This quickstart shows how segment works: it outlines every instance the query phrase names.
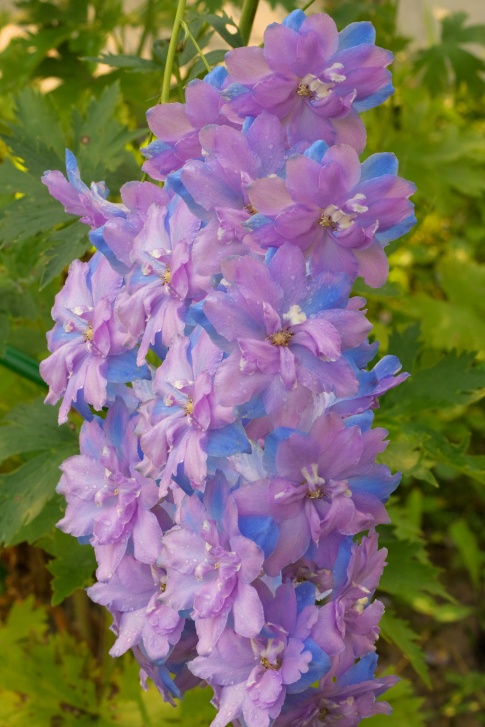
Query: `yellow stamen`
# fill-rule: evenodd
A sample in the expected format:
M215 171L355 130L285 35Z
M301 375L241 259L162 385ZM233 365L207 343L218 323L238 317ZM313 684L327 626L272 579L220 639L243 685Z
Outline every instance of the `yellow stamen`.
M251 215L257 214L257 209L250 203L249 203L242 208L245 210Z
M337 229L337 223L329 216L324 213L323 212L319 219L319 220L318 224L324 228L329 228L333 230Z
M275 671L280 669L282 664L281 658L277 658L276 663L276 664L271 663L266 657L262 657L261 661L261 665L266 669L275 670Z
M189 416L192 415L194 406L193 404L193 400L189 397L186 404L184 408L185 414L185 416Z
M275 346L282 346L287 347L290 341L293 336L293 332L288 329L283 329L275 333L268 336L268 340Z
M302 82L301 81L298 85L296 92L299 96L303 97L314 98L315 96L315 92L310 89L310 87L306 84Z

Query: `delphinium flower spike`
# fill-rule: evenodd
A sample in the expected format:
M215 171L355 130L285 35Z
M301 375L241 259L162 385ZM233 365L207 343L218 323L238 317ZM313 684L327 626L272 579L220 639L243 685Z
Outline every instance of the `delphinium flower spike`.
M388 703L376 700L395 680L391 677L375 677L375 647L384 606L373 598L387 555L378 545L376 526L389 521L385 504L400 478L375 459L386 448L387 431L371 426L380 395L407 378L395 356L386 356L367 369L378 348L370 342L364 299L351 293L358 275L375 288L385 282L389 270L384 247L413 226L412 184L398 176L394 154L376 154L360 163L366 132L358 113L384 101L393 90L388 69L392 54L376 46L372 25L356 22L339 33L329 15L295 12L266 29L264 48L238 48L227 53L226 65L187 85L185 103L162 103L147 112L154 139L145 149L144 171L158 182L130 182L121 189L122 204L110 203L104 183L84 185L72 153L67 155L67 179L58 171L48 171L43 179L52 194L91 228L90 238L97 251L88 263L74 262L52 312L56 324L48 339L51 355L40 368L50 387L47 403L62 399L59 421L65 421L72 405L87 419L81 430L81 454L65 461L58 491L66 496L68 510L58 526L93 546L98 560L97 581L88 591L92 599L111 610L116 638L113 657L131 648L140 665L142 685L150 678L170 703L201 682L212 686L217 714L211 727L315 727L333 724L354 727L365 717L390 711Z

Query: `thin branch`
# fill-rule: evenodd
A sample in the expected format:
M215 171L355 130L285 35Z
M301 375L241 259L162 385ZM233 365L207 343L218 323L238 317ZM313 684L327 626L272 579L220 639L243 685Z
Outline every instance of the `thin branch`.
M173 66L177 48L178 37L182 21L183 21L186 3L186 0L178 0L178 4L168 50L162 85L162 91L160 103L167 103L169 100L171 79Z

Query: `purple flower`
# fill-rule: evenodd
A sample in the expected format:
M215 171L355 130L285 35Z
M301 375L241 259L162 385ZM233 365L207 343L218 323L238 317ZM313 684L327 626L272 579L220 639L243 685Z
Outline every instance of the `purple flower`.
M331 595L331 600L320 608L318 620L312 633L315 642L329 655L340 653L346 648L352 651L356 659L375 649L374 644L379 634L378 623L384 611L384 605L378 601L370 602L383 570L387 553L386 549L378 550L378 539L375 531L371 531L369 536L363 538L360 544L353 543L344 581L336 583Z
M133 353L122 344L125 336L114 314L114 301L122 286L122 278L114 272L105 259L98 252L87 264L76 260L71 264L65 287L57 294L52 312L56 325L48 335L48 345L51 355L40 364L40 373L51 388L45 402L54 405L60 397L64 398L59 413L59 423L65 422L71 405L77 398L82 389L82 399L99 411L107 403L107 388L109 381L118 383L146 376L147 371L136 366Z
M257 180L249 187L249 200L259 213L245 223L255 243L265 248L284 244L288 240L302 249L311 257L313 274L323 271L345 272L352 280L360 274L370 286L379 287L384 283L388 272L388 263L382 248L388 242L404 234L414 224L413 205L407 198L416 190L413 184L397 176L397 162L393 154L377 154L370 157L361 165L354 149L347 145L328 147L318 142L306 155L296 155L287 161L285 179L274 177Z
M222 402L231 405L242 404L262 393L265 407L273 421L289 426L298 425L298 415L312 402L312 392L335 391L344 396L357 391L357 382L352 368L343 356L344 352L364 340L369 330L369 325L364 315L357 311L325 308L342 282L318 278L307 280L305 261L302 252L294 245L286 244L276 253L267 266L260 261L247 257L226 260L222 267L225 278L231 284L225 293L215 292L208 295L204 305L204 311L217 332L224 338L230 354L217 371L216 382Z
M241 426L234 423L235 415L232 408L220 404L214 391L214 374L221 361L223 353L210 339L205 331L199 331L190 338L176 337L173 341L166 359L157 371L153 384L154 398L146 402L141 409L140 433L142 450L146 456L142 468L144 472L160 478L160 490L162 495L166 494L172 477L182 462L185 476L193 487L204 490L208 455L225 456L247 448L247 440Z
M307 606L298 612L295 593L291 585L282 585L278 589L274 598L268 602L266 609L267 624L262 635L250 640L242 637L228 629L223 632L210 656L199 656L190 663L189 667L193 673L209 682L215 689L219 705L219 712L210 727L223 727L236 718L242 717L247 727L268 727L279 714L288 690L298 692L305 682L312 683L329 667L327 656L308 638L318 611L315 606Z
M89 538L95 549L99 564L98 577L102 580L111 576L118 566L131 542L136 559L143 563L155 563L160 552L162 532L157 516L152 511L159 501L159 491L155 482L140 475L136 468L140 463L137 438L134 432L135 424L121 399L117 399L103 422L97 419L83 424L80 437L80 455L69 458L62 465L63 474L57 488L58 492L66 497L67 507L65 517L57 524L61 529L77 537Z
M101 226L90 232L90 239L94 246L107 258L114 270L123 275L127 273L132 269L133 261L132 257L135 238L144 227L149 210L153 205L164 208L168 206L174 194L169 191L149 182L138 182L132 181L123 185L120 192L123 202L123 214L110 218Z
M284 135L281 125L276 117L263 113L243 132L227 126L207 126L199 133L204 159L187 162L179 174L169 180L184 197L195 213L208 222L198 235L194 247L194 263L198 272L214 274L220 273L220 261L229 255L246 254L248 249L244 242L247 232L243 225L256 211L249 202L247 189L253 180L282 172L285 160Z
M349 143L360 153L365 146L365 129L356 112L381 104L393 91L390 74L386 69L393 57L390 52L375 46L375 31L370 23L353 23L339 34L333 20L326 14L316 14L306 17L302 11L295 10L281 24L273 23L265 31L263 49L255 47L234 49L227 54L226 61L229 74L226 84L233 81L223 92L233 109L241 116L255 116L266 110L278 116L287 128L289 140L292 145L300 141L312 142L323 138L328 144Z
M166 658L172 648L180 639L185 620L175 611L160 602L162 594L163 578L155 568L140 564L134 557L126 555L108 582L96 584L88 589L89 596L95 602L107 606L115 617L113 628L118 637L110 651L111 656L118 656L138 644L152 661L158 661Z
M158 335L167 347L175 335L183 335L185 327L185 315L191 300L201 298L211 286L208 278L203 278L194 274L191 259L191 245L201 222L189 211L181 199L177 198L168 207L152 204L147 211L144 226L134 239L132 254L133 269L127 276L126 286L118 298L117 312L121 321L130 335L129 342L133 345L140 341L137 359L138 366L143 364L150 346L154 346Z
M278 430L266 440L265 461L269 477L251 484L243 485L234 495L241 515L271 516L279 526L279 536L275 549L265 562L265 570L271 575L276 575L286 565L304 556L311 542L317 543L335 531L350 536L371 526L389 521L383 503L397 484L387 469L373 463L377 452L383 449L382 439L388 432L376 429L363 433L358 426L346 426L337 414L319 416L309 434L282 432Z
M323 678L318 689L310 689L307 693L290 696L285 706L284 712L274 721L274 727L293 727L298 724L304 727L320 727L324 724L336 724L340 727L359 727L363 718L379 714L391 714L389 703L375 700L398 681L397 677L389 676L374 678L374 674L377 658L373 652L354 664L353 656L350 662L338 656L332 658L332 665Z
M217 69L203 81L195 80L188 84L185 91L186 103L159 104L147 111L148 124L157 139L141 150L148 159L142 169L154 179L164 180L169 173L177 170L188 160L201 158L202 152L198 134L200 129L209 124L232 123L225 116L222 108L225 102L218 88L210 82L217 81L217 72L222 69Z
M180 611L191 609L199 638L198 647L199 654L207 654L212 651L225 627L232 611L235 632L242 636L253 637L258 635L264 624L263 608L257 592L251 584L260 575L264 558L263 552L252 540L241 535L238 526L238 512L233 500L228 494L228 482L219 474L214 481L207 484L204 497L208 509L195 497L183 499L180 524L167 533L164 537L160 562L167 571L167 584L163 601Z
M104 182L97 183L93 182L90 189L81 180L76 158L70 151L66 149L66 164L67 180L60 171L46 171L42 178L42 183L46 185L51 195L63 204L66 212L80 216L82 222L95 228L103 224L109 219L124 214L124 206L108 202L106 198L109 192Z

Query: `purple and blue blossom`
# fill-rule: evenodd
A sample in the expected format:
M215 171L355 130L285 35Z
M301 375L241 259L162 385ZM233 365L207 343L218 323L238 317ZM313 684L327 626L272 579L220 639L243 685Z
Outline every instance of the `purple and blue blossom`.
M72 405L87 419L81 430L81 454L65 461L58 491L66 496L67 508L59 527L95 547L98 582L87 592L113 614L114 656L131 649L139 663L142 685L150 678L169 703L202 681L212 686L218 714L210 727L314 727L336 721L343 727L356 727L364 717L389 712L389 705L375 699L394 683L393 677L375 678L375 646L384 605L373 599L387 551L379 550L375 526L389 521L384 505L400 479L375 459L385 448L387 431L371 426L381 395L407 378L395 356L384 356L369 370L378 346L367 339L371 328L361 296L351 296L352 285L359 274L371 287L384 284L389 270L383 247L404 234L415 222L409 197L415 186L397 176L397 159L391 154L375 154L360 164L366 131L357 113L383 102L392 91L388 69L392 54L376 46L372 25L356 22L339 33L329 16L294 11L284 22L267 28L264 48L237 48L226 55L227 66L187 85L185 104L160 104L149 111L149 125L157 138L145 148L145 171L165 185L131 181L120 189L122 204L109 203L105 184L83 184L74 156L67 152L67 180L59 171L46 172L43 182L69 212L91 227L90 240L98 250L87 264L75 260L53 310L55 325L48 338L51 354L40 366L50 389L47 404L62 398L59 420L64 422ZM88 405L107 415L93 416Z
M391 77L387 67L394 58L390 52L375 46L375 31L370 23L353 23L339 34L334 22L328 15L318 14L307 16L300 10L294 10L281 24L273 23L266 29L263 48L240 48L230 51L225 58L229 73L223 93L231 108L240 116L255 116L265 111L277 115L285 126L290 144L323 140L329 144L350 143L360 154L365 144L365 128L357 112L379 105L393 92Z
M40 364L41 374L50 387L46 403L54 404L62 397L62 403L59 412L59 423L65 422L70 408L81 396L83 402L99 410L108 402L108 383L121 383L148 376L148 369L137 367L135 350L124 345L125 334L115 317L114 304L123 284L122 278L114 272L105 258L98 252L87 264L77 260L71 264L65 286L56 297L52 313L56 325L48 335L48 345L51 355Z

